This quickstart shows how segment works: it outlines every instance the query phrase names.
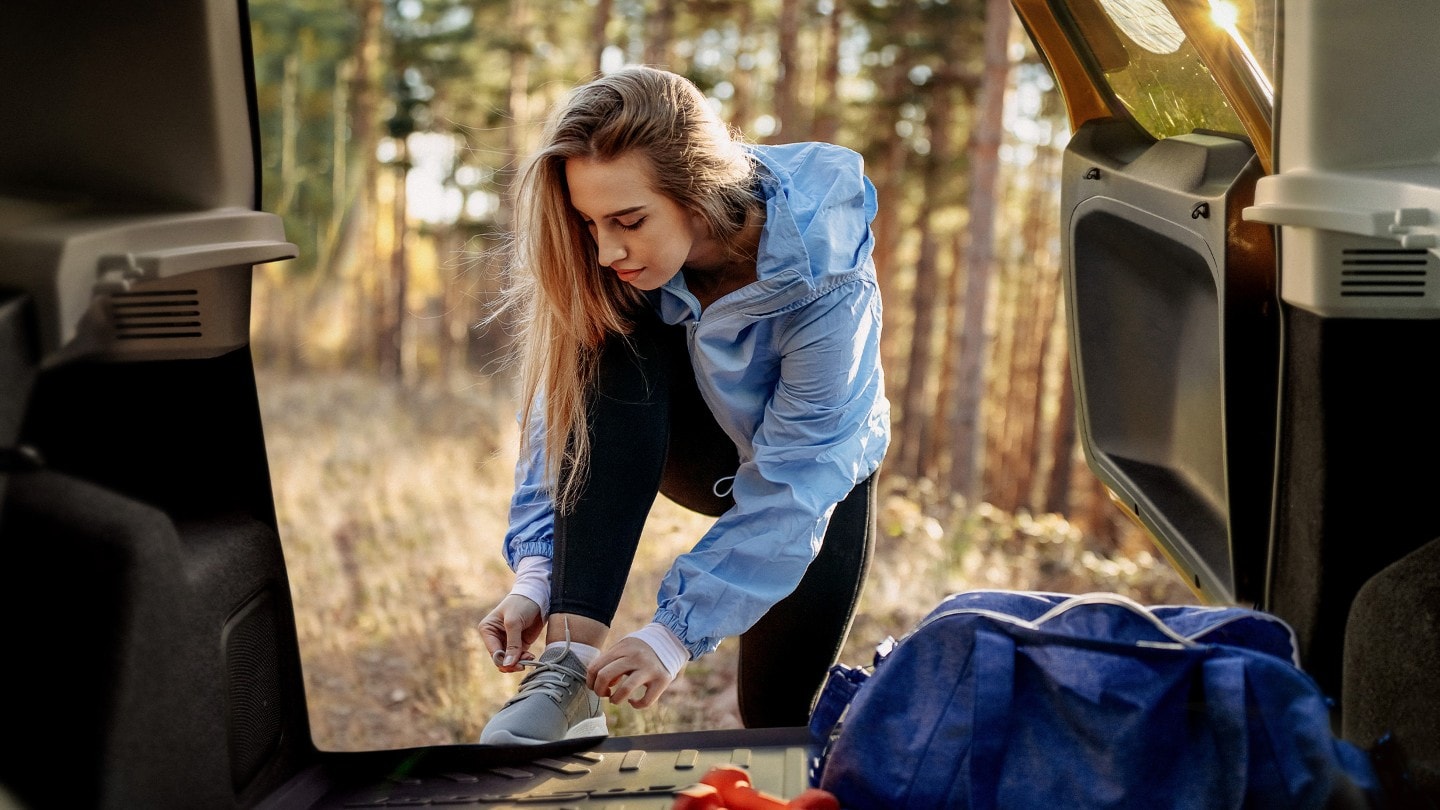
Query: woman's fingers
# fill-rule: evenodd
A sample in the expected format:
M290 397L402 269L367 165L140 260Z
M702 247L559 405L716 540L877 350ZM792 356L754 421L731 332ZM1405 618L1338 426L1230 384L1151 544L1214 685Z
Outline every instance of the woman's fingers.
M599 687L595 690L598 695L616 705L627 702L636 709L651 706L671 681L667 672L648 673L638 670L633 670L608 679L603 674L597 683Z
M527 598L511 594L504 599L479 623L481 635L493 664L502 671L513 672L519 669L519 662L528 655L526 649L539 633L541 618L538 606Z
M587 685L599 696L617 705L625 701L638 709L652 705L673 679L648 644L633 638L625 638L603 652L587 671Z
M499 665L500 661L496 658L503 653L506 641L503 621L496 616L498 609L485 616L478 625L482 639L493 660Z
M668 673L662 672L656 677L649 678L637 685L641 688L627 690L625 694L612 698L613 703L626 699L635 708L642 709L652 705L669 685L670 679ZM627 679L627 684L633 679Z

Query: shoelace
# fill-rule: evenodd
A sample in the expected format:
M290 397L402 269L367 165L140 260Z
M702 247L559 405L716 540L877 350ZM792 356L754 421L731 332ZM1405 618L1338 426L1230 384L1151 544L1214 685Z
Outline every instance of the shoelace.
M586 673L561 664L569 654L571 641L568 623L568 616L562 616L565 640L564 654L556 662L546 662L539 659L522 659L517 663L522 667L528 667L534 670L523 679L517 694L506 703L507 706L534 692L541 692L562 706L571 681L585 681Z
M560 662L544 662L537 659L519 661L521 667L530 667L534 670L522 680L518 693L507 704L515 702L532 693L539 692L549 697L558 704L562 704L573 682L584 682L585 673L564 665Z

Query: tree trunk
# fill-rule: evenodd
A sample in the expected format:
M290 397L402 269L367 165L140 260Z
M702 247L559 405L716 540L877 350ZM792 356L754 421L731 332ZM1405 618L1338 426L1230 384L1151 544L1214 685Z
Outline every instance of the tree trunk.
M1011 23L1014 13L1009 0L986 0L985 69L979 113L973 128L969 150L971 172L969 237L966 270L967 277L962 332L956 344L960 353L958 391L951 405L951 461L947 489L960 493L972 504L982 499L981 480L977 468L983 441L978 432L985 373L987 307L993 270L996 181L998 173L998 150L1003 131L1004 98L1009 73L1008 46Z
M1042 458L1039 439L1043 432L1044 380L1053 322L1054 298L1048 268L1028 262L1019 269L1026 281L1027 293L1021 305L1025 323L1022 333L1024 352L1014 376L1023 382L1023 410L1015 411L1015 480L1010 495L1012 509L1032 509L1036 478Z
M1130 523L1113 501L1109 490L1101 480L1092 474L1087 474L1084 479L1086 494L1081 515L1078 521L1083 533L1091 537L1095 546L1107 553L1119 548L1123 525Z
M748 134L753 132L754 122L753 100L754 96L754 72L750 70L738 70L730 78L734 91L731 104L730 123ZM737 17L736 26L739 33L739 44L736 56L738 61L747 55L754 56L755 42L751 32L754 25L754 10L752 2L740 3L736 11Z
M778 40L777 45L780 70L774 88L774 108L778 126L768 139L773 142L795 142L805 140L807 127L803 119L802 107L799 100L801 87L799 41L800 0L781 0L778 23Z
M404 137L396 139L395 186L392 199L392 235L389 288L392 296L386 328L385 356L383 366L393 381L403 384L406 380L405 339L408 304L409 272L406 245L408 231L406 190L409 155L407 141Z
M1032 265L1021 270L1032 276L1029 323L1026 332L1027 350L1024 367L1018 371L1026 381L1027 410L1016 414L1020 435L1017 459L1017 479L1011 496L1016 506L1031 509L1035 506L1036 480L1049 447L1042 447L1041 440L1047 426L1044 419L1046 391L1044 384L1049 360L1048 354L1052 349L1054 296L1051 292L1050 276L1038 266Z
M1052 466L1065 461L1052 456L1053 445L1047 440L1053 423L1046 420L1047 405L1056 399L1055 373L1067 345L1063 328L1060 258L1048 246L1053 244L1051 236L1058 221L1055 197L1047 180L1054 168L1056 150L1041 145L1029 166L1029 209L1022 227L1021 254L1024 258L1024 272L1033 274L1035 281L1035 320L1033 340L1035 347L1030 373L1035 385L1035 403L1028 428L1030 439L1028 475L1021 493L1026 505L1048 511L1046 493L1041 491L1040 480Z
M468 235L477 246L480 259L468 274L479 278L473 286L475 291L468 295L473 313L470 323L479 323L491 314L487 308L494 304L497 291L491 287L492 280L503 278L504 255L496 250L499 243L508 239L515 226L514 199L511 191L516 168L529 150L530 137L526 134L532 129L530 88L531 56L527 48L515 48L510 51L508 86L505 97L505 118L513 124L503 128L502 148L505 158L501 163L505 168L496 171L496 185L501 191L495 213L494 234L474 233ZM507 335L512 333L511 313L507 313L499 320L489 321L484 335L467 328L466 364L468 368L489 374L496 363L496 347L509 347ZM510 15L513 36L519 41L530 42L531 9L529 0L511 0Z
M930 427L934 398L933 373L935 318L940 305L942 288L936 256L937 250L930 207L921 206L915 225L920 244L910 305L913 318L910 333L910 349L901 397L899 443L895 468L902 477L917 480L927 475L925 447L931 442ZM927 177L934 176L936 172L928 172Z
M895 120L886 121L888 136L883 141L886 147L880 164L869 171L877 189L878 211L872 226L875 238L874 256L882 301L891 302L881 343L882 362L889 368L897 368L908 343L900 339L909 333L902 325L899 248L902 230L900 215L905 197L906 168L910 152L908 144L895 133ZM897 99L901 83L905 80L903 71L893 67L888 73L885 89L887 99Z
M284 218L290 214L300 182L299 162L297 157L299 133L300 61L297 51L292 51L285 56L280 95L281 136L280 141L280 172L281 187L274 210L275 215Z
M841 50L840 44L843 33L843 7L836 2L828 15L820 73L821 79L817 88L814 120L810 137L817 141L831 142L835 140L839 126L839 86Z
M331 195L332 205L326 227L325 240L327 257L337 249L349 197L348 127L351 84L355 62L348 58L337 66L336 78L331 97L332 130L331 135L332 144L331 157L332 162Z
M350 201L353 207L349 217L356 225L350 232L356 243L353 256L378 256L376 213L378 206L375 152L379 137L377 126L377 76L381 60L383 26L383 0L356 0L360 24L352 83L351 136L359 166L355 193ZM356 275L357 301L366 302L357 321L357 344L364 347L365 363L373 369L379 366L381 356L379 334L383 329L386 301L383 268L378 262L365 261ZM351 251L342 250L333 255L345 255Z
M982 417L987 424L983 434L990 449L982 468L988 499L1006 513L1017 509L1023 451L1022 426L1029 420L1031 405L1023 375L1027 373L1025 340L1030 324L1025 306L1030 295L1029 278L1011 268L998 267L997 286L1000 291L995 343L987 388L987 406L982 408Z
M594 15L592 22L591 34L593 58L592 62L593 68L597 74L601 71L604 51L608 45L607 30L613 6L613 0L597 0Z
M676 68L672 63L676 8L677 4L669 0L658 0L654 8L649 8L646 23L647 32L643 56L644 62L649 65L672 70Z
M1077 425L1070 359L1068 353L1062 357L1061 383L1058 389L1057 407L1053 422L1049 452L1052 462L1043 503L1045 512L1068 515L1071 511L1071 493L1075 460Z
M505 145L507 152L515 158L510 165L514 165L526 150L527 139L525 135L531 124L529 85L530 81L531 55L528 47L517 47L510 50L510 72L507 97L507 119L513 124L505 129ZM530 0L511 0L511 22L515 39L519 42L529 42L531 35L531 9Z
M947 403L955 396L958 387L957 354L948 341L958 319L962 317L964 280L965 234L958 230L951 234L949 242L950 264L942 310L945 316L939 330L942 350L936 366L937 383L933 406L927 420L930 427L928 432L929 440L922 464L934 481L942 482L948 479L949 451L951 439L949 431Z
M901 416L904 429L899 465L903 474L916 478L936 478L934 446L939 443L932 435L938 388L943 391L944 383L936 384L935 339L937 314L944 311L945 297L938 257L939 250L934 220L943 185L950 178L947 169L951 164L955 88L948 71L937 74L931 84L926 124L930 147L923 179L923 203L918 209L915 227L920 242L911 301L913 325Z

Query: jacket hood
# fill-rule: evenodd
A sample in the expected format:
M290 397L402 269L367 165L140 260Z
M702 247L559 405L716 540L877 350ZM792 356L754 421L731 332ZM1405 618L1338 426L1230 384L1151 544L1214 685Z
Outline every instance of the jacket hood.
M787 270L798 270L811 286L822 286L825 275L847 275L863 264L870 254L870 223L877 209L875 188L864 175L861 155L847 148L826 143L797 143L768 146L750 146L749 151L760 165L761 193L767 205L767 223L759 245L757 270L760 281Z
M837 145L815 142L775 145L748 145L746 149L758 165L759 195L766 203L766 220L757 252L757 281L727 296L728 302L753 315L769 314L809 298L860 273L874 271L869 261L873 239L869 226L877 210L875 186L863 173L863 159L857 152ZM657 302L664 320L672 324L699 315L698 304L688 292L682 274L677 274L660 289L670 293Z

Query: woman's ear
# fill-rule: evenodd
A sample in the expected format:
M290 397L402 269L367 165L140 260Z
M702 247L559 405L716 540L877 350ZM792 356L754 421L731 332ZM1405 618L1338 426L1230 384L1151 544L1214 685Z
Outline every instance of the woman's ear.
M708 219L698 209L687 209L687 213L693 238L699 239L704 238L710 238L714 236L712 228Z

